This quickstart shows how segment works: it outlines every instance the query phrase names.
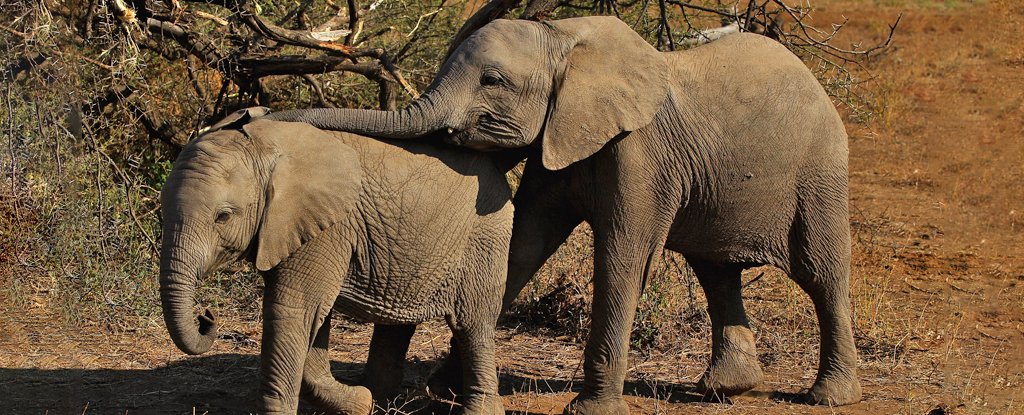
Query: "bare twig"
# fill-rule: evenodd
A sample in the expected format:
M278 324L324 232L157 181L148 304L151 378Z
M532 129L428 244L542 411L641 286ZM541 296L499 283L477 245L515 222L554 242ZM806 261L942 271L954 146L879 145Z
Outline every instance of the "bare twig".
M559 0L530 0L519 18L526 20L532 20L537 21L547 19L553 10L560 5ZM609 0L613 9L615 8L615 1Z
M675 51L675 46L667 13L667 7L666 0L658 0L659 10L659 27L658 29L659 37L658 41L660 46L667 44L670 51Z
M86 13L83 22L83 38L87 39L91 37L93 29L93 19L95 15L97 4L100 0L87 0L89 1Z
M313 89L317 97L319 105L323 107L335 107L329 103L318 80L316 80L312 75L304 74L299 76L308 83Z
M126 186L124 186L125 196L127 200L127 209L130 216L142 235L146 238L150 248L154 253L160 251L160 246L157 242L155 237L148 231L139 218L135 210L136 203L134 203L131 194L131 186L126 185L133 182L133 181L115 161L95 143L95 140L87 140L93 150L104 158L109 164L118 176Z
M348 8L347 6L349 20L348 20L350 33L345 40L345 44L350 46L354 45L357 36L357 31L359 31L360 17L358 10L356 6L355 0L347 0Z
M731 24L717 28L708 29L700 31L691 37L684 38L681 42L682 45L689 46L694 46L713 41L730 34L739 33L741 30L739 23L731 23Z
M419 98L420 94L408 81L406 81L397 68L388 57L386 53L381 49L381 53L378 57L381 63L387 71L403 88L409 94L414 98Z
M417 19L416 23L409 33L405 36L412 37L419 28L424 19L428 17L432 16L444 10L444 6L441 6L432 11L422 15Z
M199 18L207 19L212 21L218 25L223 27L228 26L229 22L226 20L218 16L199 10L194 10L190 12Z
M237 70L240 74L252 79L275 75L296 75L342 71L354 72L371 77L379 76L383 68L378 62L371 61L358 63L353 63L347 58L335 56L308 57L293 55L288 56L258 57L242 57L237 60Z
M87 62L107 71L112 72L115 70L113 67L102 62L75 52L65 51L54 49L49 51L54 55L62 57L72 57ZM16 36L25 40L29 40L31 37L30 35L19 31L4 24L0 23L0 28ZM45 54L41 54L43 60L45 60Z
M255 30L274 40L287 44L337 53L346 56L351 56L356 55L358 51L353 47L348 45L322 40L309 31L305 31L286 29L268 22L261 18L253 11L247 7L244 6L240 9L242 20Z

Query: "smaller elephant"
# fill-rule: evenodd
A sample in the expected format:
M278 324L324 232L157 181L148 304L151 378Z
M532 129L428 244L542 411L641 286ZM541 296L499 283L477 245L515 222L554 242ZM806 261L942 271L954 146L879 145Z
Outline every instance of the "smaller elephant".
M195 288L201 277L241 257L253 262L265 280L258 410L262 413L296 413L299 395L331 413L366 415L373 409L372 395L366 387L341 384L330 374L328 343L332 309L380 325L410 325L444 316L458 341L466 346L463 406L465 414L503 414L494 359L494 331L502 300L513 214L510 189L495 161L486 154L413 142L387 142L339 132L326 132L305 124L257 120L242 127L211 132L188 144L180 153L161 195L164 233L160 269L161 301L169 334L180 350L193 355L207 351L216 335L216 324L211 312L193 318ZM402 360L408 339L389 341L386 334L375 332L368 365L383 359L382 350L396 350L390 361ZM366 374L369 379L395 379L395 374L386 369Z

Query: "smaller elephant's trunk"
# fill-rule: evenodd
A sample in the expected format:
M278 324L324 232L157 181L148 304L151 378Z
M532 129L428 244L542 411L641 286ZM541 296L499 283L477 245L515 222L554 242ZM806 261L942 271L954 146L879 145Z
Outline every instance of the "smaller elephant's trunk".
M179 259L180 249L172 247L175 243L167 241L178 239L171 235L165 235L165 241L161 256L160 287L161 300L164 317L170 336L179 349L190 355L198 355L208 351L217 335L217 325L213 314L208 310L197 319L193 318L194 297L198 278L204 268L200 265Z

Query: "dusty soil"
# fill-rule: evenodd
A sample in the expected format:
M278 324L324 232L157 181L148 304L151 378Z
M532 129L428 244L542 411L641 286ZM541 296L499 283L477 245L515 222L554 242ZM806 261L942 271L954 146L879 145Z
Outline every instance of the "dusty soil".
M778 316L799 312L811 319L806 300L773 271L745 292L758 336L767 379L757 390L726 402L704 402L690 392L708 357L708 344L696 340L633 356L626 394L634 413L692 413L1007 414L1024 412L1024 195L1024 44L1018 30L1024 23L1024 4L1011 0L985 2L918 0L818 1L817 23L850 19L845 36L850 39L879 39L898 12L904 15L892 51L868 65L876 78L868 98L885 109L867 125L848 120L850 136L851 223L854 231L854 290L864 401L840 408L813 407L791 402L794 396L813 382L817 349L813 325L793 323L794 331L773 324ZM55 330L44 308L0 309L0 411L7 413L243 413L253 405L259 336L258 323L229 316L224 324L225 338L206 356L189 358L177 351L157 321L150 330L114 333L100 326ZM579 388L581 344L508 327L499 334L499 367L507 409L517 413L558 413ZM364 324L341 323L332 335L336 376L354 380L365 359L370 330ZM446 348L449 333L440 323L424 325L414 339L406 381L412 392ZM421 405L416 401L382 405L404 412Z

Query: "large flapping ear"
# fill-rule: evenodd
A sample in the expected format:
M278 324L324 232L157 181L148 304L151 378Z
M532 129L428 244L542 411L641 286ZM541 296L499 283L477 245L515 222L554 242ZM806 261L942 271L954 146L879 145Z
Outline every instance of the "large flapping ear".
M361 192L363 174L357 152L337 138L307 124L256 120L241 127L248 136L277 153L267 186L265 207L258 235L256 266L260 271L269 270L328 227L344 219L356 204Z
M543 165L550 170L558 170L594 154L613 138L623 132L636 130L650 123L667 98L669 88L666 58L622 21L614 17L587 17L554 21L549 24L555 31L575 40L564 61L564 69L555 75L554 89L542 139Z

